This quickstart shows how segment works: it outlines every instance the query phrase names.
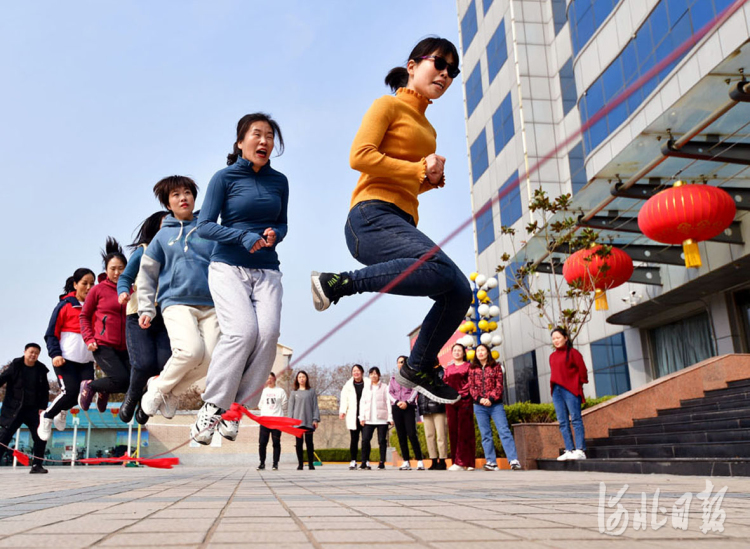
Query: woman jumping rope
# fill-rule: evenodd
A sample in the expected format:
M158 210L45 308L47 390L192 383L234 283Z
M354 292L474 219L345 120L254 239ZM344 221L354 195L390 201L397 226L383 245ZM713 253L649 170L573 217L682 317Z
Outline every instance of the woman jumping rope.
M436 302L425 318L407 363L396 375L400 385L417 390L439 403L454 403L460 398L458 392L439 379L434 368L439 351L460 324L472 299L472 293L468 281L453 261L416 227L418 219L418 194L444 186L444 157L436 155L436 132L425 116L428 104L442 96L459 73L457 50L451 42L443 38L431 37L420 41L410 53L406 67L396 67L388 73L385 82L397 94L377 99L365 115L351 149L350 166L362 173L353 193L345 231L346 242L352 256L367 267L355 271L336 273L311 273L314 307L321 312L343 297L357 293L381 291L430 252L435 252L387 292L391 294L413 296L428 296Z

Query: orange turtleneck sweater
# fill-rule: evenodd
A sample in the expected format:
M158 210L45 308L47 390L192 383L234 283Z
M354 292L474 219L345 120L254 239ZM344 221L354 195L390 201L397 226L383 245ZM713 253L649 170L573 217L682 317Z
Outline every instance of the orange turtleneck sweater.
M413 217L416 225L418 221L418 195L434 188L445 186L444 177L437 186L430 184L426 177L426 157L436 152L436 132L424 114L431 101L415 91L405 88L399 88L394 96L383 96L375 101L365 115L352 145L350 156L350 166L361 174L353 193L350 207L367 200L382 200L393 204Z

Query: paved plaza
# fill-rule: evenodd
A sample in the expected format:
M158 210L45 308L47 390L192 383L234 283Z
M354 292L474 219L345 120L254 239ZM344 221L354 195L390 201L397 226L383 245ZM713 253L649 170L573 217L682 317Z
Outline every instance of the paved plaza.
M277 472L242 468L193 468L181 466L171 470L113 467L52 468L49 475L28 475L28 468L0 470L0 548L149 547L219 548L226 547L332 548L367 547L408 549L417 548L595 548L603 547L680 548L692 547L747 548L750 535L750 478L710 478L714 486L708 494L705 478L658 475L630 475L533 471L518 472L351 471L342 465L326 465L314 471L297 471L290 465Z

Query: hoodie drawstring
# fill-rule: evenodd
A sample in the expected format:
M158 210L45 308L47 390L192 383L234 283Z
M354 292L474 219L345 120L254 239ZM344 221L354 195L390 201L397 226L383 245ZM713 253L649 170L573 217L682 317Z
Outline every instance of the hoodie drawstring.
M168 246L172 246L174 244L179 240L182 235L184 227L184 223L181 221L179 221L180 225L180 230L176 238L172 240L168 241Z

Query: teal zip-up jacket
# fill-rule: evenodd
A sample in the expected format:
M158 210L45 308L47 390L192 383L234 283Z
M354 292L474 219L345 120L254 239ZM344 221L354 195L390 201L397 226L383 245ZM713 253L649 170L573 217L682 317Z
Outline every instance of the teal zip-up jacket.
M210 181L201 210L198 225L198 235L217 243L210 260L248 268L280 270L276 247L287 234L287 210L289 190L287 177L272 168L269 162L256 173L252 168L252 163L240 157L234 164L217 172ZM253 253L248 252L261 237L267 228L272 228L277 236L275 246L262 248ZM216 223L220 215L222 223Z
M164 220L161 228L143 254L139 271L136 281L139 316L145 314L153 319L156 315L155 301L158 301L162 311L173 305L204 306L214 307L208 284L208 266L215 243L200 237L197 233L197 215L190 221L180 221L169 214Z

